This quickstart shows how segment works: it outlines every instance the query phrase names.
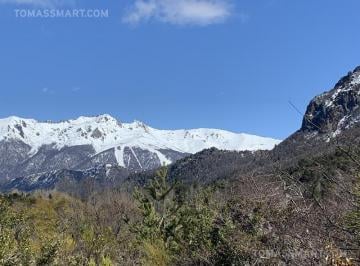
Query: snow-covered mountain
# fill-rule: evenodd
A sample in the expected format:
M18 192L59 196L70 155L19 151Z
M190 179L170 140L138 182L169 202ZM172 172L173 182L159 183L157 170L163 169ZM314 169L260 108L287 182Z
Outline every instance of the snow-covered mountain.
M224 150L234 150L239 151L248 150L271 149L281 141L273 139L244 134L238 134L222 130L212 129L177 130L159 130L148 126L141 122L136 121L132 123L122 123L109 115L101 115L96 117L80 117L76 119L54 123L50 122L40 122L35 120L16 117L11 117L0 120L0 175L11 177L61 169L87 169L100 164L109 164L116 165L133 170L146 170L155 168L161 165L171 163L189 154L195 153L205 149L213 147Z

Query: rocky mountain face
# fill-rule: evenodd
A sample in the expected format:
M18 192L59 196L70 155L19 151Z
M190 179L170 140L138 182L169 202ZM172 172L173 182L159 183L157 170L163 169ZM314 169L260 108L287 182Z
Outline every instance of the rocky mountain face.
M333 89L318 96L313 99L308 106L302 124L301 131L306 132L306 131L311 132L316 131L322 134L329 133L333 136L338 134L342 131L351 127L360 121L360 110L359 106L360 102L360 67L357 67L354 71L349 73L338 82Z
M39 122L35 120L16 117L11 117L4 119L0 119L0 180L17 180L11 183L14 188L31 189L38 183L44 180L44 187L50 187L45 184L54 184L60 179L61 175L78 176L89 175L89 169L99 169L99 167L107 167L111 169L127 169L122 171L120 179L130 173L155 169L165 164L170 164L184 157L207 148L215 147L224 150L247 150L270 149L281 141L245 134L237 134L221 130L211 129L179 130L157 130L137 121L133 123L122 123L107 114L96 117L81 117L77 119L57 123L47 122ZM15 186L14 183L21 184L20 186Z

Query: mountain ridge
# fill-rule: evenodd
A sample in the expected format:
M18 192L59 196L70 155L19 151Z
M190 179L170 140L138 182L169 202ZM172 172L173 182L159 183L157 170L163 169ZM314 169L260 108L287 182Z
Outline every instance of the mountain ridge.
M90 117L81 116L76 119L57 122L45 122L13 116L4 119L0 119L0 140L16 139L22 141L32 147L35 153L41 146L55 144L58 149L68 146L87 145L92 144L97 153L103 152L117 145L127 144L133 141L139 146L138 139L142 137L146 134L152 137L167 137L166 144L172 143L172 145L163 146L158 148L170 148L177 151L187 153L195 153L206 148L214 147L226 150L257 150L262 146L266 149L270 149L281 141L279 140L243 133L236 133L224 130L208 128L165 130L161 130L153 128L139 121L135 121L132 123L122 123L110 115L105 114L100 116ZM175 146L179 143L169 138L180 138L181 140L191 138L205 143L204 136L210 145L202 145L197 142L198 146L191 145L185 146ZM242 144L242 141L249 141L239 148L238 144ZM256 142L252 144L249 138L253 138ZM123 139L116 139L119 137L123 137Z
M94 117L88 117L82 116L76 119L57 122L42 122L32 119L26 119L14 116L0 120L0 177L15 177L24 176L61 169L76 170L84 170L105 164L115 165L135 171L154 169L162 165L167 165L179 159L202 150L214 147L224 150L247 150L270 149L281 141L242 133L239 134L223 130L215 129L169 130L158 130L138 121L131 123L123 123L108 114Z

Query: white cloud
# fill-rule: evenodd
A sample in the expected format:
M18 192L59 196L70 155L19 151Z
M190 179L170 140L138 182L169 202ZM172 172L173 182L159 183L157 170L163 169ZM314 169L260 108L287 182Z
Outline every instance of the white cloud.
M29 6L44 7L42 8L49 7L47 8L67 5L71 5L73 4L75 0L0 0L0 4L8 4L25 5Z
M134 2L123 19L124 23L137 24L144 21L155 20L166 23L181 25L196 25L205 26L211 24L223 22L231 15L232 7L229 0L134 0Z

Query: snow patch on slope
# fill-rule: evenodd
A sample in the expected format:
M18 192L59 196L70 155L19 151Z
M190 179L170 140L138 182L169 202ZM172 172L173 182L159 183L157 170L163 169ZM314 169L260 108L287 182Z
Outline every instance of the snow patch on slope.
M330 96L330 98L326 100L325 105L326 108L331 107L333 106L335 101L340 94L346 92L350 91L354 89L354 86L356 86L360 84L360 71L359 71L352 73L350 82L339 87L334 91L327 92L319 96L320 98ZM360 91L358 92L359 94L360 92Z
M353 78L351 82L351 85L356 85L360 84L360 72L356 73L353 75Z

